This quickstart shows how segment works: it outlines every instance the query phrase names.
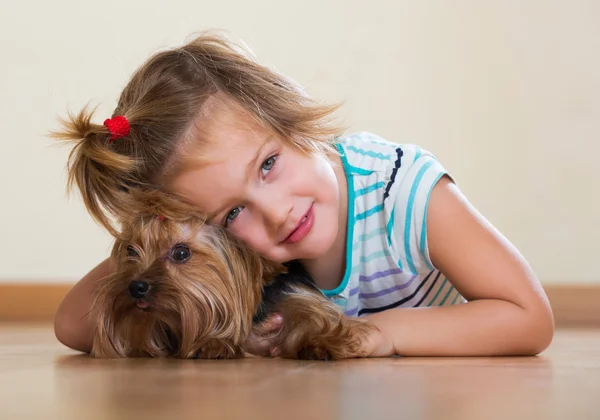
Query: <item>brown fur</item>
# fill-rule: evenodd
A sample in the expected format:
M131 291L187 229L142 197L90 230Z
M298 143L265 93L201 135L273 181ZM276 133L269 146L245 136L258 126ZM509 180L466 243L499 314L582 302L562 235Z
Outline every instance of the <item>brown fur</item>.
M321 295L302 287L295 287L294 292L288 295L286 299L282 300L278 309L285 321L278 337L280 356L284 358L312 359L325 360L331 359L335 360L368 356L363 349L364 341L368 335L375 327L371 324L359 319L345 316L336 305L327 300Z
M91 354L97 357L111 357L236 358L246 356L245 343L254 329L253 318L261 301L262 292L272 281L285 282L286 278L282 265L269 263L250 250L223 229L206 225L200 216L171 211L163 222L155 216L157 210L163 215L166 210L157 206L146 206L150 211L138 215L130 222L125 224L113 247L112 256L117 263L117 271L102 281L96 293L91 317L97 321ZM327 300L318 290L299 284L292 284L274 310L282 314L284 325L275 338L275 344L284 358L337 359L368 356L361 351L363 341L374 326L362 320L346 317L337 306ZM145 280L150 286L149 294L140 301L149 306L142 310L128 292L129 283L138 280ZM184 263L176 263L169 257L172 249L180 243L188 246L192 256ZM133 247L139 256L128 255L129 247Z

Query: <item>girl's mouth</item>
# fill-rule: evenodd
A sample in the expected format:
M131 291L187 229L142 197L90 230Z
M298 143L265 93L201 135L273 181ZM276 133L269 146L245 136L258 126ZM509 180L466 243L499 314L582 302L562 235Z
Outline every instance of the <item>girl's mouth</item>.
M311 206L305 215L300 221L297 226L289 235L282 243L291 244L296 243L300 241L308 235L312 228L314 223L314 217L313 204Z

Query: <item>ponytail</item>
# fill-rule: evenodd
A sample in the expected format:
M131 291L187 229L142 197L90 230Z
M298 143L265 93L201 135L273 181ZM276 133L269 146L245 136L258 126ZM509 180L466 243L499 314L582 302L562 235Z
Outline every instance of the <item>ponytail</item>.
M105 121L105 125L99 125L91 122L94 110L90 111L86 105L76 117L69 112L67 119L60 119L64 130L50 132L51 137L74 144L68 158L67 167L68 172L67 189L68 194L77 186L88 211L97 222L112 234L117 233L107 215L116 216L124 211L128 198L127 190L133 186L136 161L129 155L117 153L115 141L128 141L119 137L124 131L111 130L109 120Z

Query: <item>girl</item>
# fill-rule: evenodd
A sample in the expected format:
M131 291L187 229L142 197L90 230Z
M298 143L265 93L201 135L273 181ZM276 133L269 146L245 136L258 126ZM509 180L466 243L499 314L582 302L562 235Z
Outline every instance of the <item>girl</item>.
M365 345L372 356L405 355L453 356L536 355L550 345L554 330L552 312L541 285L520 253L470 205L451 177L431 153L414 145L393 143L366 132L344 137L331 119L336 107L316 104L292 81L253 60L236 46L219 37L203 34L184 46L155 54L137 71L123 91L113 116L100 125L91 122L92 113L85 109L65 123L65 130L54 135L76 142L69 159L69 185L77 185L92 216L112 233L116 231L110 220L129 210L131 188L151 188L178 195L206 214L211 224L223 226L265 257L279 262L301 260L319 287L349 315L365 317L378 328ZM60 306L55 319L56 337L67 346L83 351L90 350L91 332L87 316L95 287L113 268L110 260L103 261L72 288ZM266 338L282 321L276 316L259 328L252 342L256 354L278 354Z

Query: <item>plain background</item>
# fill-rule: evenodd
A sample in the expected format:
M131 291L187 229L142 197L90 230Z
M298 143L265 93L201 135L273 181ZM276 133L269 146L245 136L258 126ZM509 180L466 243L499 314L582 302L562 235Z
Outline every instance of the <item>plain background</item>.
M108 1L55 0L0 3L0 121L2 149L0 156L0 282L75 282L108 254L112 239L94 223L83 207L78 193L67 199L65 191L65 165L69 148L56 144L45 135L57 126L57 117L90 103L99 106L95 121L101 123L112 111L119 93L129 76L152 52L180 44L201 29L223 29L235 40L243 40L261 60L302 83L311 95L323 101L345 101L340 116L352 131L367 130L400 143L415 143L432 151L449 170L472 203L524 253L543 283L600 284L600 265L596 264L600 231L600 193L598 167L600 145L600 2L593 0L484 1L480 0L379 1L275 0L231 1L134 0Z

